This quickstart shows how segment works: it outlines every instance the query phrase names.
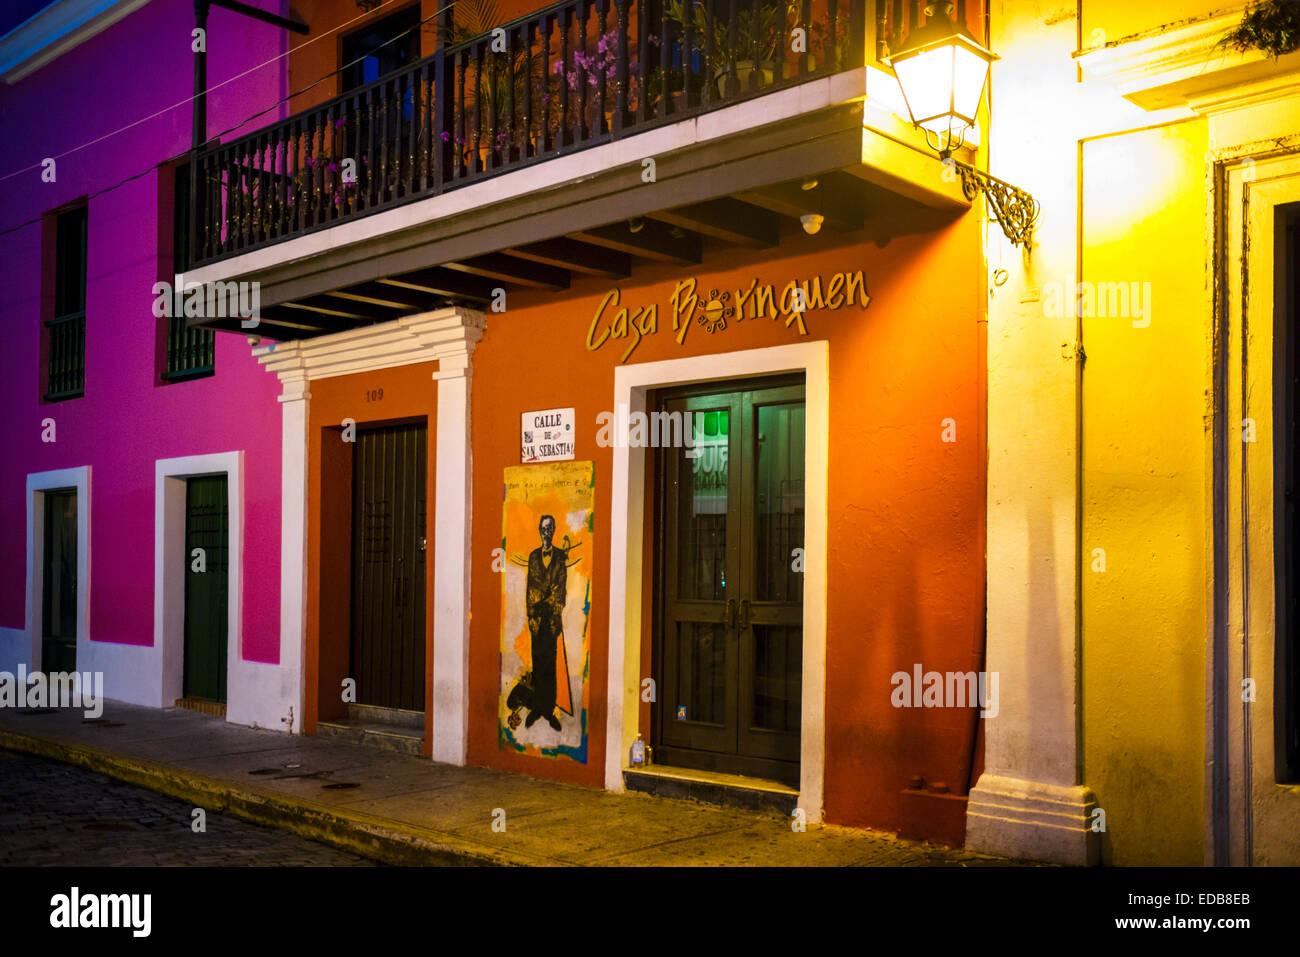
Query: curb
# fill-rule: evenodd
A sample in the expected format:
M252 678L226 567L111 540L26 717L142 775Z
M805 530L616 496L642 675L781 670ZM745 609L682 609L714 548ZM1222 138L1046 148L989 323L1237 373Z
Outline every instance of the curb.
M383 863L402 866L525 866L529 864L440 833L413 827L401 828L381 818L286 798L281 795L245 788L207 776L87 747L0 730L0 747L77 766L214 811L226 813L252 823L289 830L305 838L325 843Z

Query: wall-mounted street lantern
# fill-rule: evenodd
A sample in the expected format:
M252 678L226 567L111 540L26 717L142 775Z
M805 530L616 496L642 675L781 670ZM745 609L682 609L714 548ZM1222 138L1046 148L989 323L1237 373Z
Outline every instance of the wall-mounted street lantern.
M986 196L990 210L1012 245L1028 244L1040 207L1030 194L952 157L952 152L964 145L966 132L974 125L992 61L1000 58L973 38L965 28L952 19L953 3L944 0L926 5L926 23L910 33L899 50L887 59L897 78L914 126L923 129L927 143L960 173L964 195L972 201L981 191Z

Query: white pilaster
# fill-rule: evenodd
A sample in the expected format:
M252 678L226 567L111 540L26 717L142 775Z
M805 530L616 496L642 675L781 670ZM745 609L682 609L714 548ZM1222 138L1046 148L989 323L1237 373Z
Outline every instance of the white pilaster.
M430 531L434 555L433 642L433 713L432 756L436 761L465 764L468 736L469 561L471 500L469 439L471 355L485 328L483 313L451 307L375 325L307 340L257 346L253 355L281 379L283 436L282 497L281 644L282 678L297 685L293 730L299 731L307 694L302 673L306 647L307 469L310 381L437 360L437 392L434 526Z
M988 314L987 432L988 436L986 671L998 674L998 711L985 720L985 768L968 799L966 847L986 853L1080 865L1096 862L1100 835L1091 830L1093 797L1081 781L1078 604L1079 400L1078 327L1073 315L1054 316L1042 305L1042 290L1049 281L1076 279L1077 114L1083 107L1071 55L1078 41L1073 18L1046 25L1036 7L1003 0L991 11L992 45L1005 59L993 69L991 82L990 165L993 174L1031 192L1043 206L1029 252L1012 247L994 223L988 225L989 268L1004 267L1008 281L991 295ZM1046 101L1060 105L1049 117L1038 107Z
M280 660L282 675L295 680L296 691L291 725L285 729L296 734L301 730L305 705L304 664L305 656L307 538L307 453L310 391L305 367L280 373L283 391L279 399L282 405L282 472L281 625Z
M434 553L435 574L432 759L461 766L466 763L468 736L468 676L470 557L471 539L470 514L471 509L470 410L470 353L474 343L468 343L464 355L441 360L434 378L438 384L437 411L436 485Z

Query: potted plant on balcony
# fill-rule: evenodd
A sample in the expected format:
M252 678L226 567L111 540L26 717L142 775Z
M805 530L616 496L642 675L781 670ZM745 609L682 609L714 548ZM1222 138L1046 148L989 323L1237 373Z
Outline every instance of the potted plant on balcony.
M734 62L737 88L741 92L748 91L752 74L758 73L760 86L770 85L773 80L777 51L783 48L788 34L791 15L796 9L794 0L760 0L757 14L749 5L735 12L734 38L732 24L728 19L715 15L710 23L704 4L695 4L691 11L692 54L697 50L702 54L707 71L717 86L719 97L725 97L727 90L726 83L730 67ZM685 36L687 17L683 0L668 0L666 16Z
M647 95L647 115L654 115L658 110L661 99L667 94L669 103L666 113L673 114L682 112L688 108L689 102L686 95L686 83L690 83L690 92L694 98L694 102L699 103L706 78L702 73L696 72L684 73L680 67L670 67L666 74L659 65L654 65L648 70L646 79Z

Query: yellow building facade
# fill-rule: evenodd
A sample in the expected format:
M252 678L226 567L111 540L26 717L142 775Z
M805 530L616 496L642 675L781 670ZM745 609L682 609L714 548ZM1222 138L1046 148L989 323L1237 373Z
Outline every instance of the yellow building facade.
M989 311L988 668L1002 671L1003 714L987 726L985 772L970 797L967 846L1066 862L1122 864L1300 864L1300 792L1278 731L1297 702L1286 699L1287 650L1274 565L1283 541L1275 409L1282 410L1283 352L1295 308L1288 229L1300 192L1300 55L1233 50L1222 38L1242 21L1244 7L1196 1L1056 3L1004 0L989 9L989 46L1003 58L992 68L988 151L990 172L1033 193L1043 210L1030 250L1015 249L992 223L988 231Z

